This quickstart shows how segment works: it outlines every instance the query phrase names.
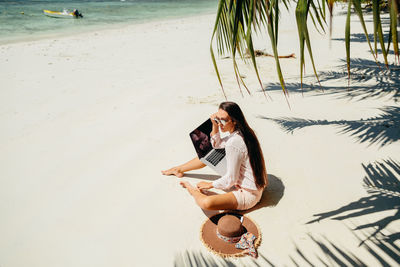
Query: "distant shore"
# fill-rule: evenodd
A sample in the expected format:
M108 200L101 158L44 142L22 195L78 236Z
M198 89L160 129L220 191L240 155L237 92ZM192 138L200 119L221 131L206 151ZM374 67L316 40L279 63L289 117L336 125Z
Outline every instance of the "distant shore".
M92 25L85 28L81 28L77 31L76 29L72 28L66 28L61 31L50 31L42 33L36 33L28 36L23 34L14 36L2 37L0 35L0 45L5 45L9 44L36 41L44 39L59 38L77 35L85 34L89 34L100 31L105 31L122 29L128 27L135 25L136 26L144 25L154 23L160 23L169 21L173 21L186 18L202 16L206 16L214 13L200 14L202 15L197 14L185 16L184 17L164 18L156 19L140 21L132 21L124 23L118 23L106 25Z
M136 1L82 1L74 3L63 2L56 2L47 0L38 2L26 1L20 1L18 4L10 2L4 2L0 3L0 23L2 26L0 29L0 44L42 39L49 37L57 37L67 35L72 35L78 33L89 33L93 31L108 29L114 29L136 24L141 24L149 22L157 22L201 15L215 13L217 6L213 0L194 1L190 0L184 0ZM83 18L79 19L64 19L47 17L43 13L43 9L47 9L57 11L62 11L64 7L68 10L79 9L83 14Z

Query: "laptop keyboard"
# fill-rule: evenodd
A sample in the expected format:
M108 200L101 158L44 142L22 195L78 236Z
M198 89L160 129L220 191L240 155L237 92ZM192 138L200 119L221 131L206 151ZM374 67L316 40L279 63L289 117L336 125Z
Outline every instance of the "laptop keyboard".
M211 153L211 154L206 157L206 160L212 164L214 166L216 166L224 157L226 153L225 154L225 149L214 149Z

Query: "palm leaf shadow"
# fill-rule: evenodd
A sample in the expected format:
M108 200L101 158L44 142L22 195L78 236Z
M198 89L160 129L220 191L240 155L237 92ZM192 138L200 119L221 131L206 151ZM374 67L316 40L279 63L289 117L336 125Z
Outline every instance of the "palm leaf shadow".
M364 33L354 33L350 35L350 41L353 42L357 42L362 43L367 42L367 39ZM330 40L335 41L340 41L345 42L345 38L333 38ZM373 34L368 34L369 39L371 40L375 39L374 38Z
M306 92L317 89L324 90L316 95L331 95L339 99L347 99L359 101L367 99L376 99L388 96L396 102L400 102L400 68L396 65L390 63L388 69L382 66L378 67L374 60L368 60L359 58L351 59L350 69L351 77L351 81L350 85L344 84L343 79L347 80L348 74L345 60L341 60L344 63L334 68L336 70L319 72L319 76L322 86L316 86L310 83L304 82L301 90L301 83L297 82L291 83L286 83L286 87L289 92ZM269 83L263 86L265 90L281 90L280 84L276 83ZM326 84L334 82L334 85L328 85ZM341 86L337 84L343 84Z
M312 234L308 234L309 239L315 244L324 257L320 257L315 249L303 248L294 243L295 248L295 252L287 256L295 266L368 266L364 259L357 255L357 252L347 250L336 244L325 237L319 238L314 237ZM250 259L249 257L234 259L218 257L210 253L204 253L200 251L192 251L187 250L175 254L174 263L174 267L193 266L203 266L207 267L216 266L228 267L241 266L253 266L257 267L262 266L277 266L272 260L259 253L258 259ZM396 262L400 261L398 254L394 251L392 246L383 240L373 240L371 244L365 244L363 245L371 256L375 258L383 266L391 266L386 257L384 258L379 250L383 251L388 256ZM315 254L310 256L310 253Z
M393 223L397 224L400 220L400 163L391 159L380 162L376 162L367 165L361 164L367 174L363 180L363 185L369 194L368 196L352 202L347 205L335 210L314 215L315 218L306 224L311 224L325 219L342 220L373 214L378 214L382 212L394 211L394 215L389 215L371 223L359 225L354 225L353 230L355 235L360 242L359 245L364 247L372 257L373 257L383 266L391 266L390 259L396 262L400 262L400 248L397 243L400 238L400 233L388 229L389 224ZM332 265L332 261L339 266L367 266L367 264L353 253L342 249L326 238L319 240L308 234L309 238L321 249L329 261L317 257L317 260L313 259L303 250L295 244L296 248L296 254L289 257L296 266L301 266L303 261L313 266L323 265L327 266Z
M371 263L370 259L360 256L358 251L350 251L337 244L336 244L324 236L317 238L308 233L308 237L325 257L320 257L318 251L314 249L310 250L300 246L294 243L296 253L289 255L291 262L296 266L305 266L305 262L309 266L377 266ZM387 239L374 239L369 243L363 243L361 240L366 237L355 235L357 239L361 242L363 248L367 251L369 255L376 259L376 261L380 263L380 266L393 266L393 262L398 263L400 259L399 252L399 247L391 243L387 242Z
M311 126L324 125L334 125L341 129L338 133L343 134L350 134L350 136L355 137L359 143L380 144L381 147L388 145L399 140L400 138L400 107L392 106L386 106L380 110L384 113L372 118L357 120L338 120L334 121L320 120L315 120L296 118L281 118L277 119L259 116L259 118L270 120L279 124L286 133L292 133L297 130Z
M391 159L380 162L376 162L367 165L361 164L366 173L363 181L363 185L366 189L369 195L352 202L347 205L335 210L314 215L315 218L306 224L314 223L329 218L335 220L343 220L372 214L376 214L380 212L394 211L394 215L389 215L371 223L356 226L353 230L362 230L367 229L372 231L366 239L374 238L378 235L384 235L382 232L390 224L394 222L400 221L400 164ZM399 233L395 233L385 237L385 240L391 244L400 239ZM397 247L399 254L400 249ZM361 244L366 241L364 240Z
M342 93L348 98L354 98L359 97L359 100L363 100L369 98L377 98L392 94L395 101L399 101L400 94L399 90L400 80L400 68L394 64L389 64L388 69L383 66L378 66L375 61L361 58L355 58L351 60L350 73L351 71L351 82L352 84L356 83L355 91L351 86L338 87L338 89L346 89L344 93L343 90L336 90L334 89L326 93L335 95ZM321 81L326 82L347 77L347 73L346 69L345 60L340 60L344 62L333 71L324 71L320 73Z
M200 251L190 251L186 250L186 251L175 254L174 267L193 266L200 266L209 267L220 266L224 267L245 266L253 267L266 266L275 266L271 261L261 254L260 253L257 260L247 257L243 258L236 258L232 260L228 258L224 258L215 256L210 253L207 254Z
M304 266L304 262L311 266L332 266L332 261L338 266L367 266L362 260L351 252L343 249L336 245L325 237L323 239L325 240L320 240L314 237L310 234L308 236L314 244L315 243L320 250L326 256L325 260L318 256L311 258L307 252L295 243L294 242L296 253L293 255L289 256L292 262L296 266ZM312 251L316 254L314 250Z

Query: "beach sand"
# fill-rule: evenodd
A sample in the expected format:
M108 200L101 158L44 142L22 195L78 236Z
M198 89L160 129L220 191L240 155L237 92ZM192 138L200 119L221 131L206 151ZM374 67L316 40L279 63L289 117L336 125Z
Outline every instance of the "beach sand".
M218 63L228 99L239 104L258 136L264 152L270 183L259 205L247 215L256 221L261 229L263 238L258 258L222 259L209 252L199 240L199 229L210 213L198 208L190 195L179 184L180 178L161 175L160 171L189 160L195 155L188 133L216 111L219 103L225 100L218 82L209 54L209 43L215 15L208 15L142 24L76 35L0 45L0 120L1 124L0 139L0 267L35 266L231 266L362 265L395 265L400 257L398 234L400 230L399 211L400 148L399 130L399 71L397 66L390 71L377 68L362 35L357 16L353 16L352 34L353 81L348 91L345 64L344 31L345 16L338 14L334 19L333 40L312 30L314 59L325 91L320 90L307 59L304 92L300 90L299 59L282 59L281 64L289 91L287 101L279 87L274 60L270 57L257 57L263 83L270 97L263 96L251 65L239 65L252 95L241 96L234 77L231 59L219 59ZM280 54L300 53L294 15L283 12L279 48ZM210 168L190 172L184 179L194 184L204 179L216 179L216 175ZM269 41L261 36L255 42L255 48L271 52Z

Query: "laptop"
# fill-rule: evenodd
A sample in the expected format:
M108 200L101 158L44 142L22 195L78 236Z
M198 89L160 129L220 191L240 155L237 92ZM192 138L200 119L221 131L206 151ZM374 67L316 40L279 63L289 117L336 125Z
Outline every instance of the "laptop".
M211 168L215 170L218 174L223 175L226 173L226 168L227 168L226 164L225 149L214 149L211 144L211 138L210 134L212 130L212 123L210 119L208 119L189 134L199 159L202 162Z

